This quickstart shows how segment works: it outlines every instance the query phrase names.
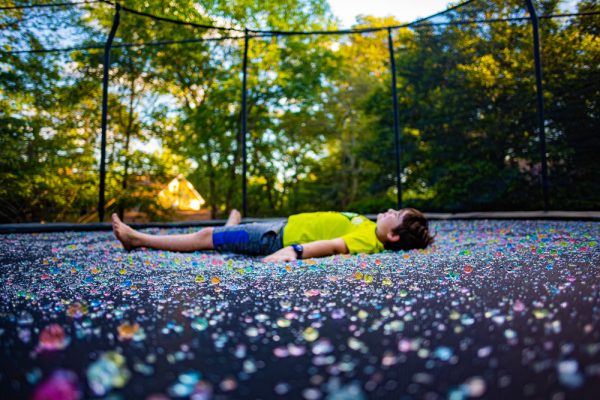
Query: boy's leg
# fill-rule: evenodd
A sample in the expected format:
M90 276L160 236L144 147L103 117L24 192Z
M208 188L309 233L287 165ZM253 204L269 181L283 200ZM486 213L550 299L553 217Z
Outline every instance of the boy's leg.
M189 234L163 235L152 235L139 232L133 229L121 221L116 214L112 214L112 222L113 232L116 237L123 245L126 250L130 250L139 247L146 247L155 249L171 251L188 252L199 250L210 250L214 248L212 237L213 228L209 227L205 228L198 232Z

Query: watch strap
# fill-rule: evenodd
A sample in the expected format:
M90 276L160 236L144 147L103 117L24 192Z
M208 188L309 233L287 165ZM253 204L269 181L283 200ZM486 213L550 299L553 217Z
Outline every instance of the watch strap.
M294 251L296 252L297 256L298 259L302 259L304 249L302 245L300 244L293 244L291 245Z

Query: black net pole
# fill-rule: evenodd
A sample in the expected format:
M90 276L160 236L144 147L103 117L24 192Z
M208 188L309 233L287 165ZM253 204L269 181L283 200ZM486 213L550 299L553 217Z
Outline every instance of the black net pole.
M396 70L392 35L391 28L388 28L388 39L390 58L392 80L391 87L393 104L394 123L395 145L396 171L397 201L398 210L402 208L402 202L401 179L400 173L401 169L400 162L400 140L399 123L398 106L397 93Z
M247 62L248 56L249 34L248 29L245 29L244 47L243 70L242 104L242 122L241 133L242 155L242 181L243 203L243 217L247 217L247 152L246 147L247 125Z
M106 164L105 166L106 150L107 113L108 105L108 91L110 60L110 49L120 21L120 4L116 2L116 8L112 26L105 46L104 55L104 65L102 111L101 134L101 148L100 171L99 194L98 214L100 222L103 222L104 216L105 196Z
M543 88L541 59L539 33L539 20L534 6L531 0L526 0L527 7L530 14L530 18L532 25L533 37L536 81L537 103L539 136L542 168L542 188L543 194L544 210L548 211L549 207L548 180L546 146L546 136L545 134Z

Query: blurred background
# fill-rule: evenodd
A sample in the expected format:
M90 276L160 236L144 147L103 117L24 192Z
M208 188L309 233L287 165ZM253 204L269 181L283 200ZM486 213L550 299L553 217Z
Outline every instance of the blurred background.
M325 0L288 0L264 2L248 0L167 2L150 0L120 2L137 11L178 20L238 29L227 31L184 26L123 11L111 52L106 163L106 215L117 211L133 222L221 218L233 208L242 208L241 100L242 96L243 29L310 31L347 28ZM532 30L524 0L478 0L416 25L392 30L397 73L403 205L433 212L536 210L544 208L541 181L541 158L537 114ZM384 30L362 34L261 36L249 39L247 98L248 217L273 217L308 211L331 210L375 213L397 205L395 148L388 32ZM0 223L29 222L97 222L104 45L113 20L114 7L101 1L66 7L24 7L32 2L7 1L0 15ZM600 14L600 7L595 0L574 1L534 1L539 16L580 14L539 19L544 85L549 207L554 210L600 210ZM390 16L360 14L352 28L393 26L412 21Z

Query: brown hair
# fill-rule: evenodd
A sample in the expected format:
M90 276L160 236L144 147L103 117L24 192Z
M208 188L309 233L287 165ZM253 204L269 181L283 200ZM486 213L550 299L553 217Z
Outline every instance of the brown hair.
M402 223L392 230L393 233L400 236L400 241L388 242L384 243L384 249L399 251L397 250L423 249L429 245L434 242L434 237L430 235L428 228L428 221L421 212L413 208L406 208L407 211L403 217Z

